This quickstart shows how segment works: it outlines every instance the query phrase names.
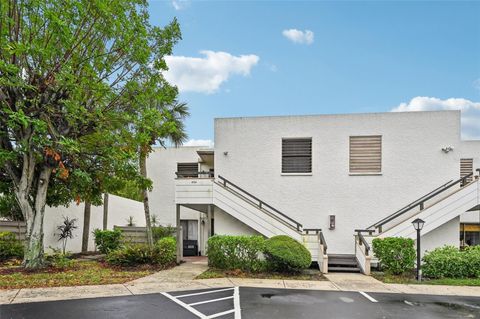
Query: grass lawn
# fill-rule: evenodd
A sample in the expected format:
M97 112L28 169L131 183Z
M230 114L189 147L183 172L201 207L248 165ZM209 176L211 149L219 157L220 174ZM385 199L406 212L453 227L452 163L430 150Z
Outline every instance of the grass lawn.
M25 271L17 265L8 264L0 265L0 289L26 288L89 285L96 285L124 283L132 280L152 274L160 269L153 267L140 267L124 269L125 268L114 268L97 261L75 261L74 267L64 269L57 269L51 267L36 271Z
M196 277L195 279L200 279L223 278L227 277L242 278L271 279L301 280L313 280L317 281L326 280L326 279L319 271L310 269L307 272L295 274L270 272L250 273L239 270L225 270L210 268L204 272Z
M414 275L391 275L383 273L376 272L372 272L372 276L377 279L381 281L386 283L409 284L419 284L440 285L463 286L480 286L480 278L454 278L432 279L424 278L420 283L416 280Z

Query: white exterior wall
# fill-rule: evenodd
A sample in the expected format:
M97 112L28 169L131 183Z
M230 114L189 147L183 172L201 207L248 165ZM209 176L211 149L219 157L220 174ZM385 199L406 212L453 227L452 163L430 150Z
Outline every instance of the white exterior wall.
M215 234L220 235L259 235L261 234L243 223L222 210L216 207L215 206L214 213L214 230Z
M177 167L177 163L190 162L198 162L199 158L197 151L206 147L181 147L177 148L156 148L149 156L147 163L147 175L153 182L153 189L149 194L150 208L151 214L159 217L160 224L165 225L175 225L176 221L175 190L175 182ZM198 220L200 216L199 212L185 207L181 207L181 215L182 219Z
M83 228L84 202L77 205L73 203L68 207L46 207L44 223L44 246L47 251L51 247L61 249L63 243L58 240L58 232L57 227L63 223L64 216L70 219L76 218L77 221L75 225L79 227L73 231L74 238L67 241L67 251L74 253L81 252ZM133 216L134 221L136 226L145 226L145 221L143 203L113 195L109 195L109 204L108 229L113 229L113 226L123 226L127 225L129 216ZM94 237L92 233L94 229L103 229L103 205L91 207L90 231L88 251L95 251Z
M458 247L460 246L460 242L459 238L460 230L459 226L460 218L458 217L449 222L444 224L436 229L421 237L421 246L422 258L426 251L430 251L438 247L446 245Z
M215 175L221 175L303 224L304 228L323 228L330 253L354 253L354 243L352 236L354 229L366 227L393 212L451 179L459 179L459 158L469 156L475 157L475 164L479 166L479 154L475 150L480 147L480 142L460 142L460 111L445 111L439 112L386 113L366 114L272 117L215 119ZM382 174L371 176L353 176L349 174L349 135L382 135ZM313 172L309 175L281 175L281 144L282 138L311 137L313 150ZM328 218L329 214L336 215L336 230L328 230ZM448 145L454 147L454 151L446 154L440 150Z

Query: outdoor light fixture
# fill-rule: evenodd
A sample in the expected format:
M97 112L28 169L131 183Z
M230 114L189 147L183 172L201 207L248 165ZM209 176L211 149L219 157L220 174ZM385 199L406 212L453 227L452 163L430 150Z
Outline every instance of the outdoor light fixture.
M329 215L329 229L331 230L335 229L335 215Z
M225 157L226 156L228 155L228 151L224 151L223 153Z
M416 219L412 221L413 226L417 233L417 241L416 239L417 245L417 266L416 279L421 282L421 274L420 270L421 266L421 262L420 243L420 233L425 223L426 222L419 218L416 218Z
M448 153L454 150L455 149L451 146L447 146L443 148L442 147L442 151L445 153Z

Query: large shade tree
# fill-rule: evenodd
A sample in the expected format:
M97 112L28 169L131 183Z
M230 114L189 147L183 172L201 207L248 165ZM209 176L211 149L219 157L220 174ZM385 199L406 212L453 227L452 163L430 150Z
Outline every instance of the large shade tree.
M98 162L99 155L108 161L114 158L128 165L131 160L128 155L137 150L136 139L127 137L136 118L131 113L132 104L141 108L141 103L130 104L129 100L140 87L144 93L143 97L152 100L162 100L163 91L157 89L159 82L164 81L160 73L167 68L163 56L171 54L173 46L180 38L179 26L175 20L163 28L151 26L145 0L0 0L0 162L2 182L9 183L27 226L27 242L23 264L27 269L43 266L43 221L46 204L57 205L81 199L84 190L81 184L97 178L88 165ZM95 143L95 141L115 141L117 136L125 136L125 145L120 147L114 143ZM177 93L174 87L169 95ZM86 143L91 143L92 147L84 147ZM101 194L97 189L93 194Z

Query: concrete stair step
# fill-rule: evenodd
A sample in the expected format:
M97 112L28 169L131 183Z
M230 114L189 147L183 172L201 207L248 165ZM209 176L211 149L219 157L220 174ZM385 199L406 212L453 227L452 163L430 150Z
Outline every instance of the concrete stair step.
M329 266L328 269L329 272L338 272L355 273L360 273L360 268L356 267L343 267Z

